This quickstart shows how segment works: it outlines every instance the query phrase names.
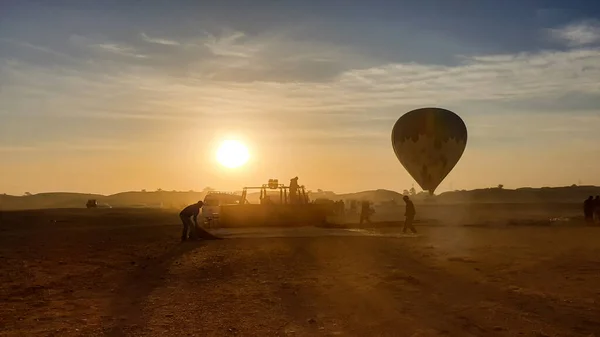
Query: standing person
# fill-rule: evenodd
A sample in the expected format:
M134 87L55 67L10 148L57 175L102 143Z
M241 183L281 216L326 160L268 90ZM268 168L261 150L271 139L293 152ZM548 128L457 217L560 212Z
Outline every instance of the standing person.
M350 203L350 212L352 216L354 216L356 215L357 207L356 200L351 200Z
M414 218L416 214L416 211L413 203L408 196L404 196L403 199L406 205L405 210L405 217L404 226L402 232L405 233L407 232L407 229L410 229L414 234L418 233L413 225Z
M600 196L597 195L594 200L594 211L595 217L598 222L600 222Z
M360 218L360 222L361 226L364 220L365 221L370 224L371 224L371 222L370 218L373 212L372 211L369 201L364 200L366 201L362 201L361 208Z
M298 195L297 196L299 186L298 183L298 178L297 176L293 178L290 181L289 189L290 203L293 204L297 203Z
M595 206L593 197L589 196L584 202L583 206L584 214L585 221L588 223L593 223L594 210Z
M199 215L200 211L204 204L201 200L196 203L188 206L183 209L179 214L183 224L183 229L181 239L182 243L188 239L195 240L199 238L208 239L219 239L203 229L198 225L197 219ZM187 235L189 230L189 236Z

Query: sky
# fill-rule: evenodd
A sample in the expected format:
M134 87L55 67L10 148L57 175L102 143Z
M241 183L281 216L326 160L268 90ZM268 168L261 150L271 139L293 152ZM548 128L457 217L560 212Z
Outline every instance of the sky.
M286 181L296 175L307 188L347 192L381 188L403 191L416 183L396 159L390 141L391 130L396 120L411 109L435 105L456 112L466 123L470 137L462 158L436 191L493 187L502 184L507 188L600 184L600 1L519 0L323 1L309 0L229 1L3 0L0 15L0 193L16 194L56 191L75 191L107 194L132 190L200 190L207 185L220 190L239 190L244 186L262 184L271 177ZM252 158L243 168L225 169L215 161L216 146L225 139L237 139L247 144Z

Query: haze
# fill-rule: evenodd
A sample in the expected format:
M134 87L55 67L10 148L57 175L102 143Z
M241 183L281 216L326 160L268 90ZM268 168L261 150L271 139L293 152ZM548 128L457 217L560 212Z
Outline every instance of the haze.
M317 1L257 2L229 1L222 5L201 5L199 1L155 2L94 1L3 1L0 20L0 193L79 191L102 193L144 189L187 190L208 186L232 191L276 177L284 181L297 175L306 186L344 192L380 188L403 190L415 183L394 157L389 136L394 122L406 111L425 106L438 106L456 111L466 122L470 137L464 156L436 192L503 185L508 188L600 183L598 154L600 54L600 4L590 1L558 2L495 1L475 2L421 1L321 2ZM250 160L242 169L229 170L218 164L214 153L221 141L233 138L242 141L249 148Z

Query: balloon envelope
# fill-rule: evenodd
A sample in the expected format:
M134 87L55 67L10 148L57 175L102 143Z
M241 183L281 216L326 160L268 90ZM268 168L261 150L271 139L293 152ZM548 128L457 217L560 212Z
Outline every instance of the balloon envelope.
M459 116L448 110L440 108L421 108L409 112L400 117L395 124L392 131L392 145L397 158L407 171L417 182L423 190L427 190L432 194L439 185L455 166L461 157L465 149L467 141L467 129L465 124Z

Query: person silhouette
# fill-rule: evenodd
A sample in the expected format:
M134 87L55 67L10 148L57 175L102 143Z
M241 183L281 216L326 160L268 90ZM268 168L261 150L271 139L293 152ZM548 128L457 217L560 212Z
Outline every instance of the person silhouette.
M200 211L204 204L202 201L198 201L197 203L189 205L182 210L179 215L181 220L183 224L183 229L181 239L182 243L183 242L189 239L192 240L196 240L200 238L205 239L214 240L219 238L213 235L201 228L198 224L197 219L199 215Z
M588 223L593 223L594 210L595 206L593 196L589 196L584 202L583 207L585 221Z
M414 218L416 214L416 211L413 203L408 196L404 196L403 199L406 205L405 210L405 219L403 228L402 232L405 233L407 232L407 229L410 229L414 234L418 233L413 225Z
M290 203L293 204L297 203L298 195L298 191L299 187L298 182L298 177L296 176L290 180L289 191Z
M364 200L366 201L362 201L361 205L360 222L358 222L362 225L365 221L370 224L372 223L370 219L371 216L373 212L369 202L369 201Z
M594 198L593 211L595 217L598 222L600 222L600 196L598 195Z

